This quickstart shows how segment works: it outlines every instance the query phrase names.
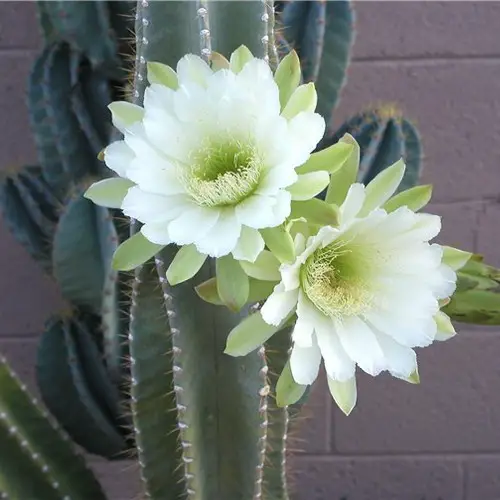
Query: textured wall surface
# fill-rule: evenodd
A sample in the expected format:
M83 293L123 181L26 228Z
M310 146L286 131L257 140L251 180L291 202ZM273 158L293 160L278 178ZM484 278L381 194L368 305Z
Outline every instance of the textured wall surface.
M382 376L376 379L360 376L359 405L348 419L332 406L323 383L317 384L295 445L293 483L299 500L500 500L500 331L494 329L461 327L459 337L420 352L421 386L413 386ZM378 2L356 2L358 16L355 58L336 118L338 122L366 104L381 101L397 101L421 129L426 156L424 180L435 185L432 209L444 217L441 241L482 253L493 263L500 266L500 41L500 2ZM34 388L33 369L37 336L47 315L63 305L53 284L43 275L11 237L0 221L0 256L2 280L0 303L0 351L6 354L19 374ZM33 6L30 2L0 2L0 167L36 161L24 103L26 77L35 54L40 47ZM133 462L107 464L92 458L92 464L109 489L112 500L130 500L138 497L137 471Z

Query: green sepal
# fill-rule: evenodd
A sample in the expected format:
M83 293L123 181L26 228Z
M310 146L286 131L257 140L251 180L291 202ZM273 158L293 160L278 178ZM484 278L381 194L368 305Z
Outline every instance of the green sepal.
M331 177L327 171L317 171L299 175L297 181L291 186L288 189L292 196L292 200L297 201L305 201L313 198L323 191L328 185Z
M358 175L360 158L360 146L351 134L345 134L338 142L352 145L352 150L342 165L343 166L331 175L330 184L327 190L325 201L330 204L334 204L340 206L344 201L351 185L355 183Z
M262 229L260 231L266 245L271 252L282 263L291 263L295 258L294 242L288 230L283 226L276 226L278 227Z
M373 210L383 205L396 191L404 175L406 167L402 158L395 163L381 172L366 186L365 195L365 200L359 214L359 217L365 216Z
M300 62L299 58L295 50L293 50L285 56L279 64L275 73L275 81L279 89L279 93L281 109L283 110L288 102L293 93L298 86L300 82L301 75Z
M147 62L147 77L150 84L160 84L165 86L173 90L177 90L179 86L178 78L176 72L168 65L157 62Z
M357 391L356 378L354 377L345 381L338 381L327 377L328 385L331 394L336 403L343 413L347 416L351 413L356 403L357 397Z
M247 275L237 261L230 254L229 255L216 259L217 288L218 294L224 304L232 311L237 312L246 304L249 294L249 280Z
M271 281L280 281L281 277L279 270L280 263L276 256L271 253L270 251L264 250L259 255L254 263L246 261L238 261L247 275L258 280Z
M317 102L317 96L314 84L315 83L312 82L305 84L298 87L293 93L287 103L281 114L285 119L290 120L301 112L314 112Z
M450 267L456 271L460 269L466 265L473 255L472 253L447 246L443 246L443 255L442 262Z
M291 405L299 401L302 397L307 389L307 386L299 384L293 379L289 361L288 360L280 376L276 385L276 402L279 407L283 407Z
M144 117L144 109L141 107L126 101L116 101L109 104L108 107L112 115L113 124L120 130L126 128L139 121Z
M187 245L180 248L171 263L166 273L167 280L172 286L183 282L195 276L207 259L207 255L199 253L195 246L196 245Z
M398 208L404 206L415 212L427 205L431 198L432 194L432 185L421 185L408 189L397 194L386 201L382 208L384 208L388 213L392 212Z
M332 174L339 170L344 164L353 152L354 144L340 141L318 152L312 154L306 163L296 169L297 174L304 174L319 171L326 171Z
M333 205L319 199L313 199L305 201L292 201L291 208L291 213L290 217L296 219L305 218L309 224L314 224L323 226L327 225L334 226L338 225L338 209Z
M283 327L283 325L275 326L267 324L263 319L259 311L247 317L232 329L227 339L226 347L224 352L232 357L244 356L255 350L268 340L271 336Z
M230 68L232 72L237 74L242 70L246 63L252 60L253 56L251 52L245 45L242 45L232 53L230 57Z
M129 189L136 184L126 178L115 177L102 180L94 183L88 188L84 194L84 197L90 200L95 204L103 207L114 208L121 208L123 200L125 197Z
M112 265L114 269L122 271L129 271L143 264L165 247L165 245L159 245L151 242L144 237L141 232L138 232L124 242L118 247L113 256Z
M249 278L249 293L247 303L254 303L267 299L272 292L277 282L271 281L265 281ZM206 281L195 287L195 289L199 297L205 301L214 305L224 305L224 304L219 295L217 287L217 279L214 277Z

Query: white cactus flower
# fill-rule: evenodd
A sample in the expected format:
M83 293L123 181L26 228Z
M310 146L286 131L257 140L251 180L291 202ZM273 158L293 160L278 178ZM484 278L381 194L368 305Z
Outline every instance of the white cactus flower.
M443 262L443 247L428 242L439 233L441 227L440 216L415 213L404 205L389 213L368 197L364 185L353 183L339 211L340 227L322 227L316 235L306 239L301 233L295 236L296 259L293 263L280 265L281 281L262 307L261 314L266 324L277 325L295 312L297 319L292 335L293 345L290 361L291 374L298 384L311 384L316 378L323 357L332 395L345 413L350 413L356 401L355 365L373 377L386 370L396 377L412 381L418 378L415 347L423 347L454 333L448 318L440 310L440 300L449 297L455 290L456 275L452 268Z
M214 257L220 257L232 253L236 259L254 261L265 245L259 230L282 224L290 213L292 199L308 199L319 193L328 183L328 173L320 171L299 176L294 169L306 162L324 133L325 125L323 118L314 112L317 97L313 85L302 85L293 92L287 105L280 104L280 90L267 63L250 55L247 50L240 49L238 56L231 59L231 66L215 71L197 55L187 55L179 61L176 73L168 67L155 63L156 76L145 92L143 108L124 102L111 104L115 126L123 132L125 138L112 144L103 152L106 165L124 179L131 181L119 206L125 214L143 223L141 231L145 238L155 244L194 245L199 252Z

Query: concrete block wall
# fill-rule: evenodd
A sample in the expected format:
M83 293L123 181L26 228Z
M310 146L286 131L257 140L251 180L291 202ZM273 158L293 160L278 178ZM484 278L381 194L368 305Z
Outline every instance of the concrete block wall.
M323 382L317 383L294 445L292 483L298 500L500 500L500 329L459 326L460 335L451 341L420 351L421 386L413 386L384 377L359 376L359 401L356 410L347 419L332 406ZM435 185L431 210L443 216L442 242L483 253L490 262L500 267L500 44L497 32L500 25L500 2L381 2L356 2L358 35L348 81L336 119L337 123L372 102L397 101L421 129L426 158L424 180ZM0 221L0 250L2 277L0 292L0 351L6 354L19 374L34 388L33 369L37 337L47 316L63 305L56 288L37 268ZM25 84L31 63L40 47L33 6L31 2L0 2L0 167L36 161L25 105ZM133 462L108 464L92 457L90 462L109 489L111 500L131 500L139 494L136 466Z

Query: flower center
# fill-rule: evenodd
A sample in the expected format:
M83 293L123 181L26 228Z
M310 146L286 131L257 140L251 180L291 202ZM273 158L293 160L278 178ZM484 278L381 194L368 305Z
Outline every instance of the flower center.
M301 283L303 291L315 306L327 316L341 318L347 316L355 316L367 311L372 304L375 293L371 270L373 269L366 247L350 242L337 240L327 246L316 250L306 261L301 270Z
M191 163L189 167L183 170L181 177L187 191L199 205L210 207L235 205L245 199L255 191L259 183L263 162L255 147L250 144L235 140L227 142L217 142L209 141L191 156Z

